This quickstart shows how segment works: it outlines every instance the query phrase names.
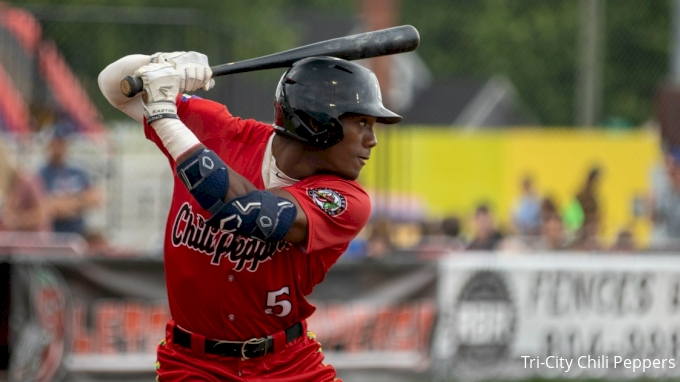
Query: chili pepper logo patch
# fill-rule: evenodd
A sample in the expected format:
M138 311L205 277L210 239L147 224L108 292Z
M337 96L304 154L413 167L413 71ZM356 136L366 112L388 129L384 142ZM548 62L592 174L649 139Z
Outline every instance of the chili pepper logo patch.
M307 189L308 195L312 198L316 205L329 215L332 216L337 216L341 214L346 210L347 206L346 198L336 191L328 188L322 188L318 189Z

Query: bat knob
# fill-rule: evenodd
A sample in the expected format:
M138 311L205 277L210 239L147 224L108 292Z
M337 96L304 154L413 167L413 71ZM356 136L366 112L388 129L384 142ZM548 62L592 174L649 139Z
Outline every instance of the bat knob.
M129 76L125 76L122 80L120 86L122 93L129 98L133 97L137 94L143 90L143 83L142 78Z

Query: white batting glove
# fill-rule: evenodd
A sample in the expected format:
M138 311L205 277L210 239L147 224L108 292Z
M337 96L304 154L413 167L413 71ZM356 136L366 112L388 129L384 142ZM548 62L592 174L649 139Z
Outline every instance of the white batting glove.
M170 64L166 62L162 63L155 63L143 66L135 72L135 76L139 77L143 80L145 95L142 97L144 105L144 114L149 124L157 120L164 118L172 118L177 119L177 108L175 102L179 91L180 77L178 71Z
M158 63L162 61L167 61L168 58L171 58L176 57L182 55L186 53L185 51L178 51L174 52L158 52L153 54L150 59L150 63Z
M215 82L212 78L212 71L209 66L207 56L201 53L191 51L187 52L179 51L167 53L159 52L151 56L151 63L155 62L159 63L168 62L179 72L180 78L180 92L188 91L191 92L199 89L208 90L214 87Z

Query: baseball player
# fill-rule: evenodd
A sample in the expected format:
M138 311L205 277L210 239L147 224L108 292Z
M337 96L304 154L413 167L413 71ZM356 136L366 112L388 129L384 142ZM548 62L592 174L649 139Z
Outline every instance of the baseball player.
M158 380L253 381L337 381L333 367L322 363L321 346L307 330L306 320L316 309L305 299L368 221L371 201L356 180L377 142L373 127L375 123L392 124L403 119L383 106L377 79L372 71L354 63L327 57L300 59L282 76L275 93L275 120L273 125L234 117L224 105L182 93L213 87L207 56L192 51L127 56L106 67L99 76L100 89L111 104L144 125L145 134L167 157L174 173L174 191L165 233L164 250L167 291L172 319L167 323L166 338L158 348ZM120 93L120 80L128 74L143 78L145 95L128 99Z

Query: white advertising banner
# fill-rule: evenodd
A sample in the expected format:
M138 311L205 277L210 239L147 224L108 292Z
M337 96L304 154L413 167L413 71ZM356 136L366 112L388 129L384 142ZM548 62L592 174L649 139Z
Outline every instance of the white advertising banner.
M438 301L439 321L434 335L433 354L438 374L463 380L541 376L560 377L650 377L680 376L680 255L627 255L567 253L557 255L483 254L452 255L441 261L438 282Z

